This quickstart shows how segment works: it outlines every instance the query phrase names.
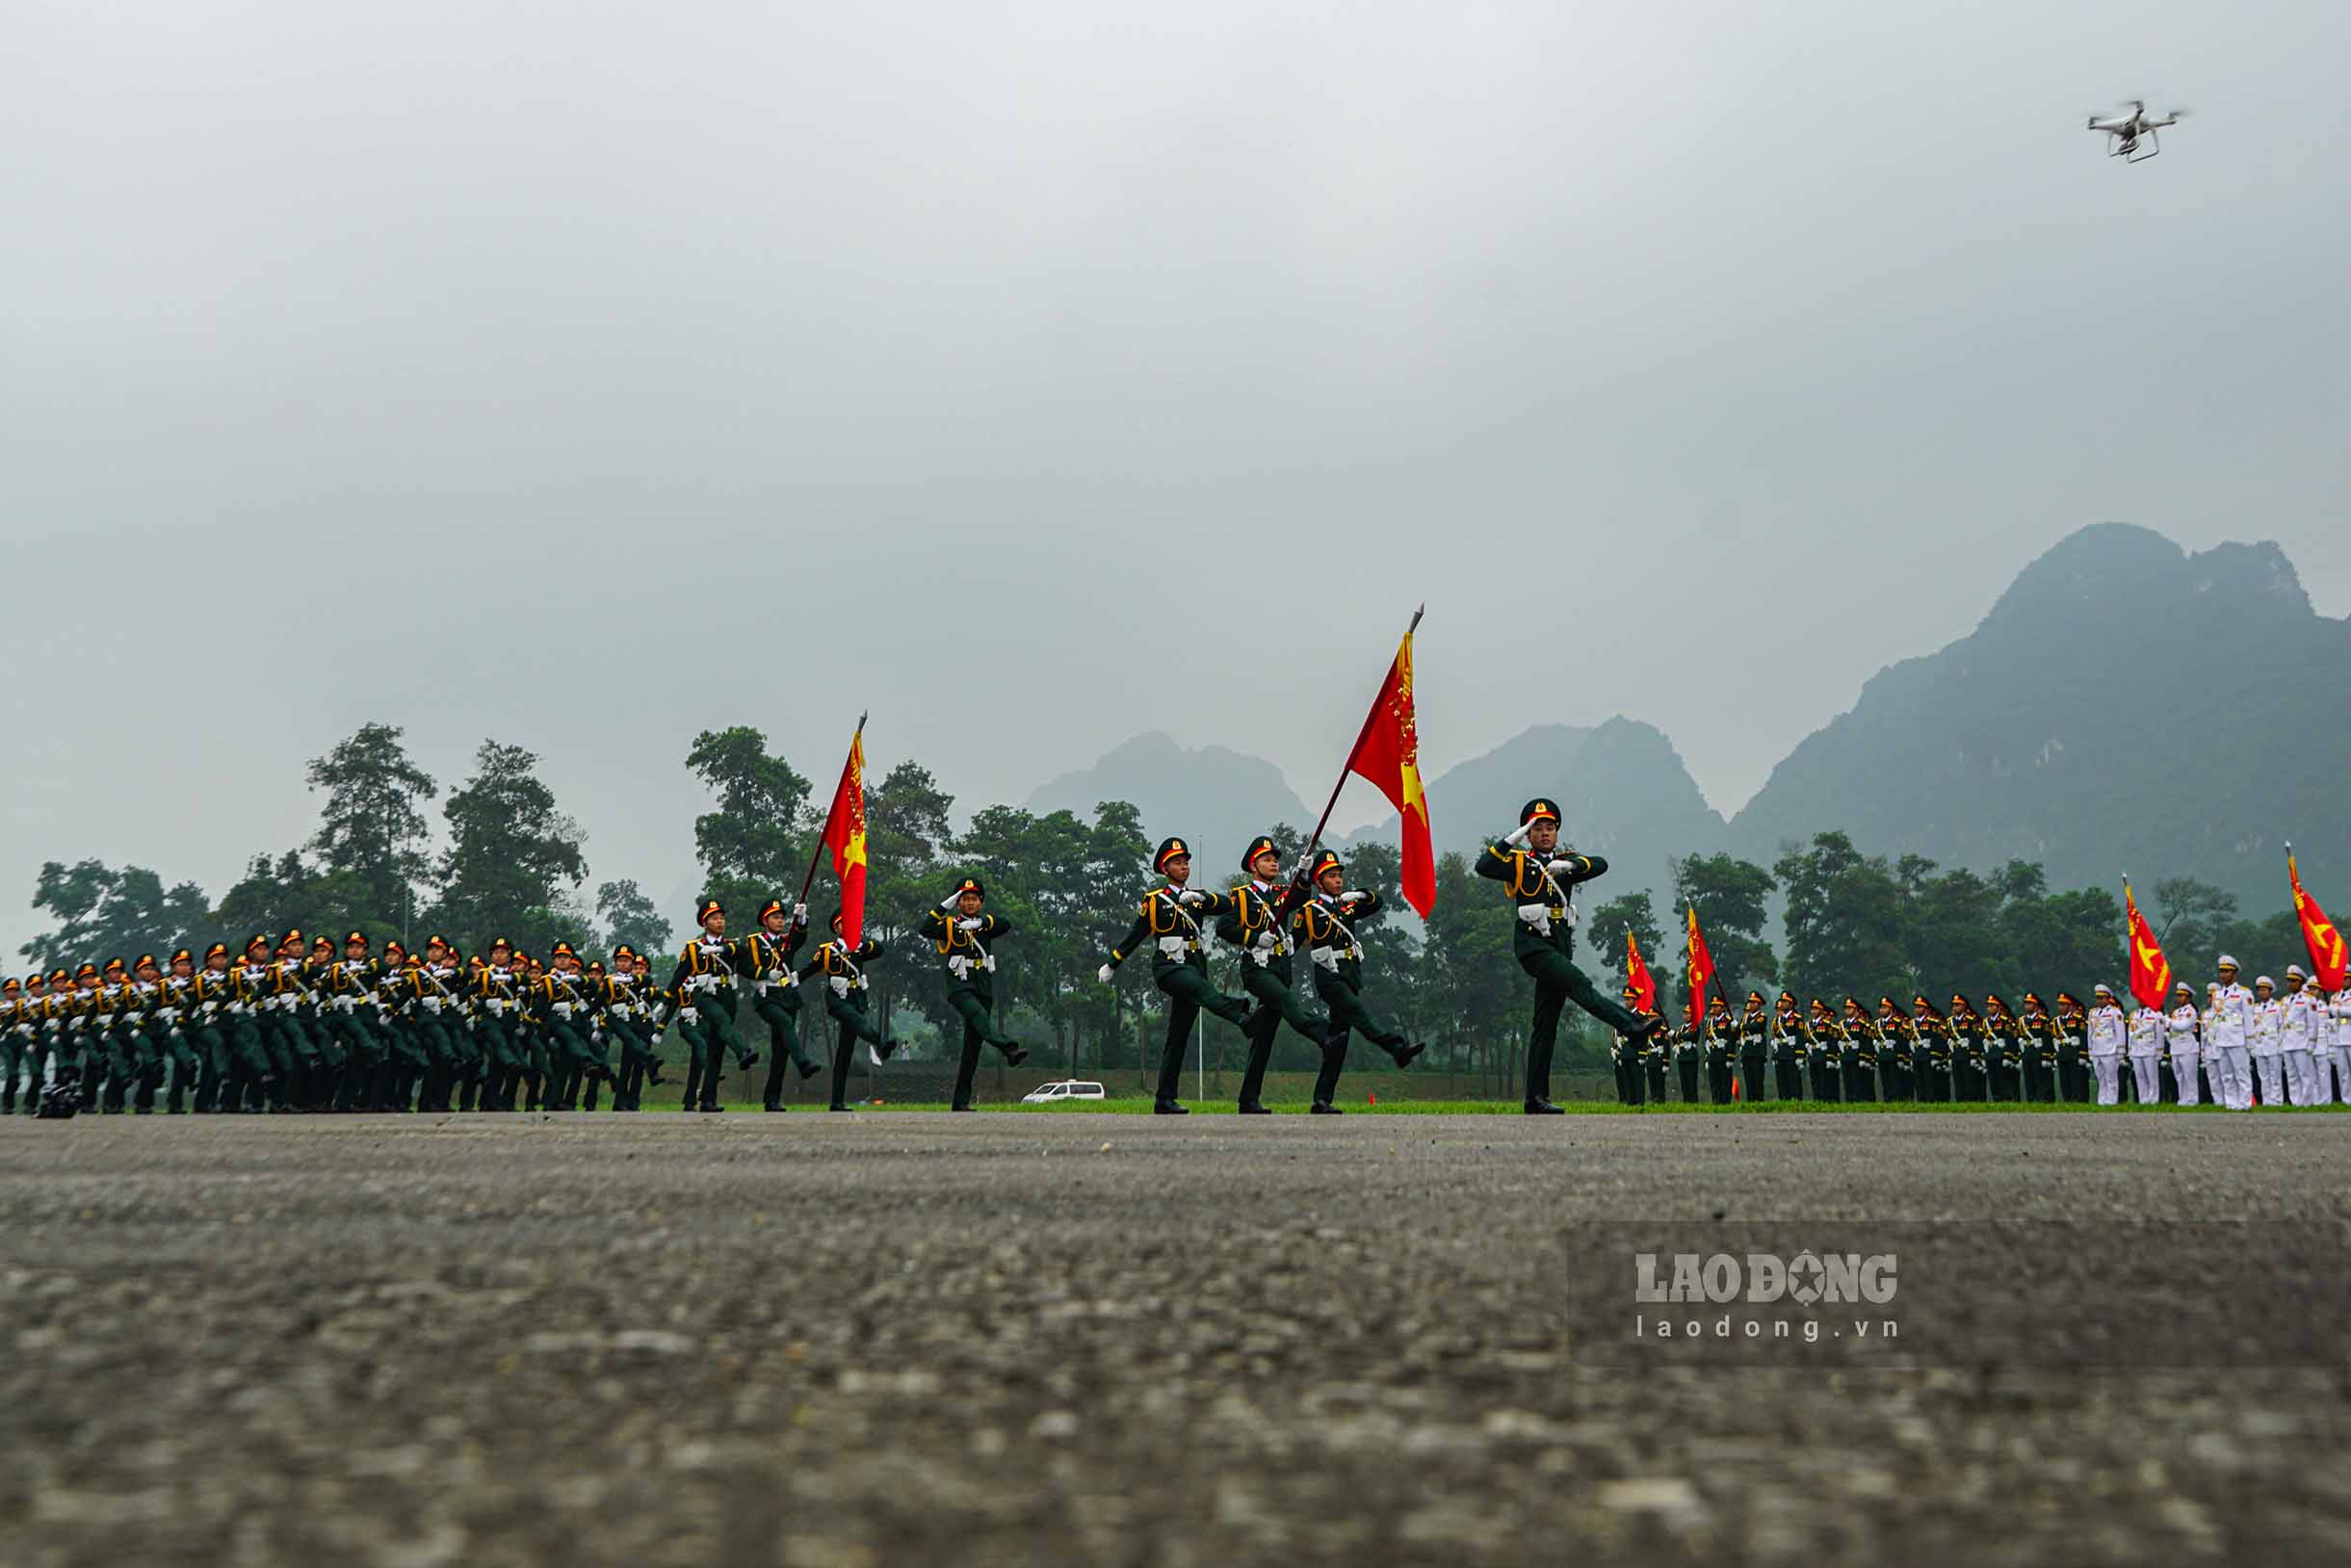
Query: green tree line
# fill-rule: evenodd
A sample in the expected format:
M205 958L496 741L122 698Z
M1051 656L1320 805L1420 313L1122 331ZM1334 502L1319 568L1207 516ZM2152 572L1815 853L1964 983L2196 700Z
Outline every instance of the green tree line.
M93 859L43 865L31 902L54 925L20 951L39 968L286 930L366 931L375 942L440 931L474 953L501 934L540 954L559 937L592 951L620 941L660 954L683 937L689 913L660 909L634 879L590 880L584 831L560 807L529 750L485 740L467 778L447 793L406 754L400 727L370 722L308 765L307 783L321 800L317 828L300 846L255 856L216 903L196 884ZM1674 860L1667 888L1592 897L1579 926L1580 961L1624 984L1628 930L1637 939L1669 1002L1686 1002L1684 908L1695 907L1734 1005L1750 989L1824 997L2042 991L2124 980L2120 901L2102 888L2051 892L2037 864L2017 860L1989 874L1863 852L1842 832L1787 848L1768 869L1720 852ZM912 948L912 932L955 875L977 874L1017 933L1001 955L1000 1013L1053 1060L1084 1075L1150 1072L1161 1045L1159 1001L1144 965L1127 965L1108 988L1093 974L1150 879L1149 848L1170 824L1145 824L1130 802L1102 801L1089 816L987 804L955 828L955 801L927 768L907 760L868 785L868 929L901 953L872 969L877 1008L920 1043L950 1022L931 965ZM1401 915L1398 851L1370 845L1349 854L1349 884L1377 889L1389 910L1358 925L1372 1005L1431 1047L1428 1064L1474 1077L1484 1093L1513 1093L1520 1069L1529 995L1511 954L1511 909L1458 853L1439 858L1435 910L1425 925ZM766 899L795 897L816 849L826 799L755 727L700 733L683 761L711 797L692 832L704 887L744 925ZM2146 902L2181 978L2202 977L2224 949L2257 972L2301 953L2291 910L2247 919L2229 894L2188 878L2162 878ZM1607 1048L1599 1029L1572 1014L1562 1059L1594 1066ZM1211 1068L1239 1067L1239 1032L1211 1023L1203 1037ZM1313 1048L1284 1032L1275 1067L1311 1068ZM832 908L829 870L811 896L819 927ZM1214 973L1238 992L1238 955L1218 953ZM1288 861L1303 847L1294 827L1270 828ZM1239 868L1202 862L1203 882L1237 881Z

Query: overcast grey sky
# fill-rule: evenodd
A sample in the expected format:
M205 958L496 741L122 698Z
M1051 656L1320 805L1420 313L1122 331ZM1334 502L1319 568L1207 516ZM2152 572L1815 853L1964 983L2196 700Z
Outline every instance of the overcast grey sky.
M485 734L531 746L588 835L592 870L668 891L689 865L696 792L679 763L696 729L749 721L823 776L867 705L875 767L916 754L970 803L1015 797L1144 727L1267 755L1318 799L1415 601L1425 759L1435 771L1540 719L1656 721L1726 812L1882 665L1963 635L2024 562L2082 523L2127 518L2199 548L2225 537L2281 540L2323 614L2351 610L2347 395L2351 8L2339 0L1542 5L664 5L0 0L0 521L12 726L0 904L15 907L40 860L94 854L224 887L245 856L308 830L300 764L367 719L392 719L446 781ZM2199 110L2144 167L2108 162L2081 118L2132 93Z

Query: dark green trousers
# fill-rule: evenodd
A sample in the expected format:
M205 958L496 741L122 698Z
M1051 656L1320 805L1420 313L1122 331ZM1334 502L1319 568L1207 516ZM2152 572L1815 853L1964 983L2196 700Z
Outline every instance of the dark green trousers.
M1536 983L1527 1066L1526 1098L1529 1103L1548 1098L1559 1019L1566 1004L1571 1001L1617 1033L1632 1033L1641 1026L1640 1018L1605 994L1558 948L1523 946L1517 954L1521 967Z
M1314 1093L1316 1103L1332 1104L1351 1036L1359 1035L1396 1056L1408 1042L1402 1033L1385 1027L1371 1015L1362 1000L1360 987L1345 977L1318 967L1315 976L1317 993L1328 1010L1331 1023Z
M1326 1021L1308 1012L1297 994L1289 958L1277 958L1263 966L1244 956L1241 972L1243 989L1256 1005L1242 1029L1248 1049L1238 1103L1244 1107L1261 1104L1263 1081L1279 1030L1285 1023L1325 1054L1329 1047L1329 1029Z
M1177 1099L1182 1071L1199 1013L1204 1010L1245 1030L1252 1009L1246 1000L1218 992L1210 981L1204 965L1168 964L1155 968L1154 983L1167 1000L1165 1027L1156 1099L1165 1103Z
M947 990L946 1002L963 1023L962 1035L952 1105L970 1106L978 1066L984 1047L992 1046L1005 1054L1019 1049L1019 1042L995 1025L992 990L984 991L973 986L955 985Z
M812 1076L810 1061L797 1031L802 1001L799 986L771 984L771 988L754 1000L753 1014L768 1027L770 1043L770 1067L762 1102L769 1107L780 1106L788 1066L799 1069L806 1076Z

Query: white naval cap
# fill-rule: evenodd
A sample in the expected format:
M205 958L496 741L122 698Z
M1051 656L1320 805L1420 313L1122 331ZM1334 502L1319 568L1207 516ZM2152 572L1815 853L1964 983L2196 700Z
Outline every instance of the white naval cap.
M2270 977L2263 975L2258 977L2255 983L2257 988L2268 988L2275 989L2275 983Z
M2306 972L2297 964L2289 964L2286 972L2288 978L2305 980L2309 978Z
M2102 982L2094 985L2094 994L2112 998L2115 994L2107 984Z
M2216 961L2216 968L2234 969L2239 967L2236 960L2230 954L2222 954Z
M2181 981L2176 984L2175 993L2192 997L2194 993L2192 987L2188 982Z

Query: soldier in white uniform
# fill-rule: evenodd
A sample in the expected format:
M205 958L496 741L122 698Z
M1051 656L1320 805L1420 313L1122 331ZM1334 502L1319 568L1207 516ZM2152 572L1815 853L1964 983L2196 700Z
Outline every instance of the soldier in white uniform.
M2127 1030L2124 1015L2109 986L2100 983L2094 987L2093 1005L2088 1013L2086 1026L2089 1059L2096 1083L2096 1105L2112 1106L2119 1103L2120 1058L2124 1051Z
M2143 1106L2161 1104L2160 1066L2165 1036L2165 1015L2161 1009L2135 1006L2129 1018L2128 1045L2136 1103Z
M2338 990L2332 1001L2330 1010L2333 1022L2331 1058L2333 1069L2333 1097L2351 1104L2351 987Z
M2164 1021L2163 1039L2169 1053L2180 1106L2196 1107L2200 1102L2199 1073L2202 1066L2202 1052L2198 1032L2199 1017L2191 985L2183 981L2176 984L2172 999L2175 1005Z
M2214 1093L2228 1110L2250 1110L2252 1103L2252 1076L2247 1045L2254 998L2237 980L2238 965L2233 957L2223 954L2217 964L2218 979L2208 989L2208 1005L2202 1037L2207 1069Z
M2283 1004L2276 998L2274 981L2268 976L2259 976L2255 983L2255 998L2248 1014L2247 1038L2254 1070L2258 1077L2260 1104L2267 1108L2285 1104L2282 1058L2284 1013Z
M2296 1106L2318 1105L2318 1078L2313 1056L2327 1053L2329 1023L2322 1000L2307 987L2308 976L2297 963L2286 970L2285 995L2279 1000L2282 1010L2282 1057L2286 1103Z

